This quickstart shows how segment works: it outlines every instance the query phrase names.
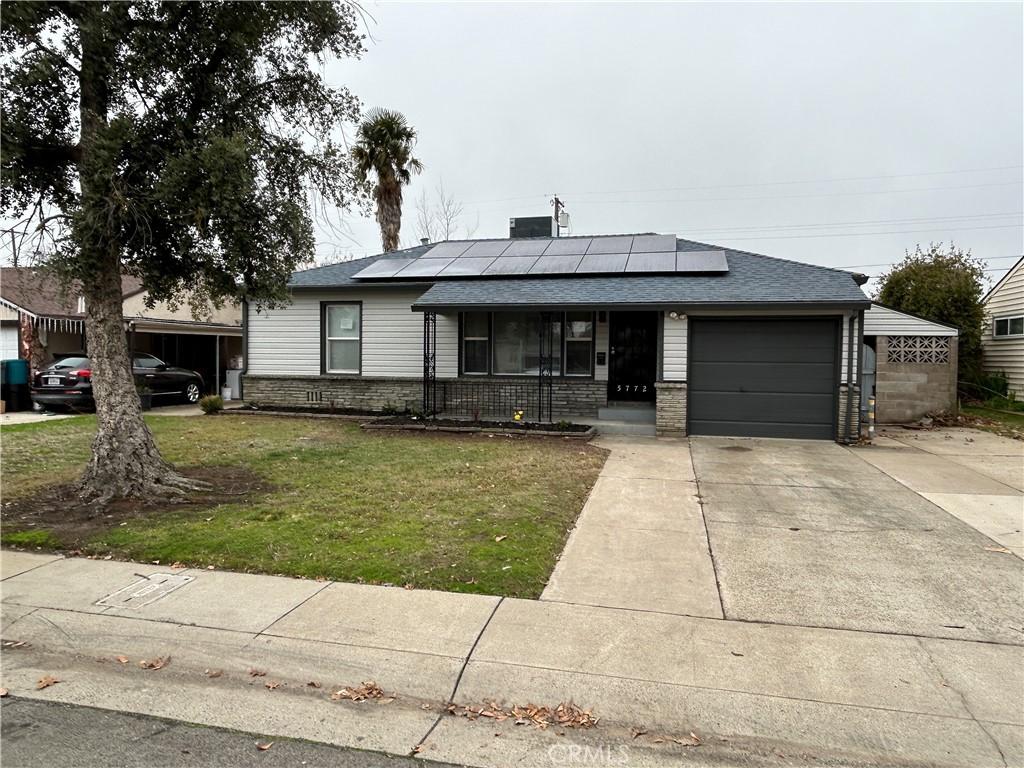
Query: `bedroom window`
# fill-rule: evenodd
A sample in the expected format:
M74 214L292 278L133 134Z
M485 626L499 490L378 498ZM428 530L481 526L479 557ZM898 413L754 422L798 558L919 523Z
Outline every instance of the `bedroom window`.
M324 307L322 324L324 344L324 372L329 373L359 374L361 357L361 303L326 303Z
M1000 338L1024 336L1024 316L996 318L993 324L993 334L994 338Z

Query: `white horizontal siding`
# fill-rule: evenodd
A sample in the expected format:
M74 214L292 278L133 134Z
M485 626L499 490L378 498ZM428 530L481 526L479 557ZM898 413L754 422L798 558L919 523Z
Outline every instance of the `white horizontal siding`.
M1004 372L1009 379L1010 389L1020 396L1024 396L1024 338L1011 338L997 339L993 337L993 319L997 317L1024 315L1024 261L1016 265L1011 271L995 288L985 302L986 314L986 323L982 340L984 370L992 372Z
M454 378L458 377L459 353L459 332L458 313L437 316L437 329L435 375L439 378Z
M913 336L958 336L957 330L885 307L877 304L872 304L871 309L865 312L865 336L898 336L902 335Z
M666 311L663 320L662 376L665 381L686 381L687 373L687 353L688 319L685 315L678 319L672 319Z
M595 362L594 375L594 381L608 381L609 369L608 365L609 359L609 324L607 321L609 317L607 310L604 314L605 322L597 322L594 329L595 359L596 361L596 354L604 352L605 356L605 365L597 365Z
M249 319L248 372L257 375L319 375L321 348L320 301L362 301L362 375L369 377L421 377L423 354L423 314L411 311L411 305L422 291L318 292L295 293L291 305L282 308L257 312L251 309ZM446 340L449 335L448 324L439 317L439 363L442 329ZM450 356L446 347L445 366Z

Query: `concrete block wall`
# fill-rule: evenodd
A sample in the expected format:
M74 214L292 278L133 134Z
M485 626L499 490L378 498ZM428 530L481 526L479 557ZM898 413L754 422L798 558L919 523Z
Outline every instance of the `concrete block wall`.
M877 336L876 341L876 422L881 423L898 423L918 420L930 412L955 410L957 386L957 346L954 338L950 344L949 362L940 364L912 363L891 363L888 354L888 336Z
M852 396L849 400L849 404L852 411L852 420L847 424L847 409L849 388L845 383L839 386L837 409L837 420L836 441L841 442L853 442L859 439L859 422L861 391L859 386L854 386Z
M671 381L657 381L656 385L656 433L660 436L674 436L679 437L686 436L687 386L685 382Z

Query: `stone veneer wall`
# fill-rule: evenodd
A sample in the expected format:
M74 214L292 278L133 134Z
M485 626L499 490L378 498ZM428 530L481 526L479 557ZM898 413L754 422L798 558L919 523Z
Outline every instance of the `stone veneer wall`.
M264 375L244 375L243 380L243 396L245 401L263 406L278 406L320 408L327 410L333 408L346 408L370 411L383 410L390 407L400 410L421 408L422 402L422 381L418 379L402 378L366 378L354 376L319 376L299 377Z
M839 386L837 410L837 428L836 441L841 442L856 442L859 438L860 398L861 394L859 385L854 387L850 405L853 410L852 420L848 426L847 421L847 399L848 387L845 383Z
M956 410L957 376L957 339L952 337L937 337L949 345L948 362L939 363L925 362L891 362L888 350L890 336L877 336L876 341L876 422L881 423L898 423L918 420L930 412Z
M674 436L681 437L686 436L687 415L687 387L686 382L662 381L656 382L656 433L660 436Z
M245 375L243 385L244 400L258 405L319 408L347 408L371 411L393 408L417 411L422 408L423 383L419 378L398 378L326 376L300 377ZM539 389L537 378L464 377L459 379L437 379L438 406L442 407L446 393L452 414L471 417L477 409L482 417L511 419L514 410L522 409L527 420L536 420ZM594 415L607 403L607 384L589 379L556 378L552 379L551 401L552 419Z

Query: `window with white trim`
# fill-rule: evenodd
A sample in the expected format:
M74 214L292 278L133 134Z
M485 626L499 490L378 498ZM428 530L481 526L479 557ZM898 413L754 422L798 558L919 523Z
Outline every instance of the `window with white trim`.
M485 312L468 312L463 315L463 373L473 375L486 375L489 371L489 351L490 347L489 326L489 315Z
M544 314L539 312L465 312L461 319L461 374L467 375L538 376L541 360L541 331ZM594 312L589 312L548 313L551 324L544 334L552 346L550 353L551 371L553 376L588 377L593 375L594 329Z
M361 303L331 303L324 306L323 321L324 365L325 373L359 374L361 353Z
M1024 336L1024 316L994 318L993 322L993 338L1002 338L1019 337Z

